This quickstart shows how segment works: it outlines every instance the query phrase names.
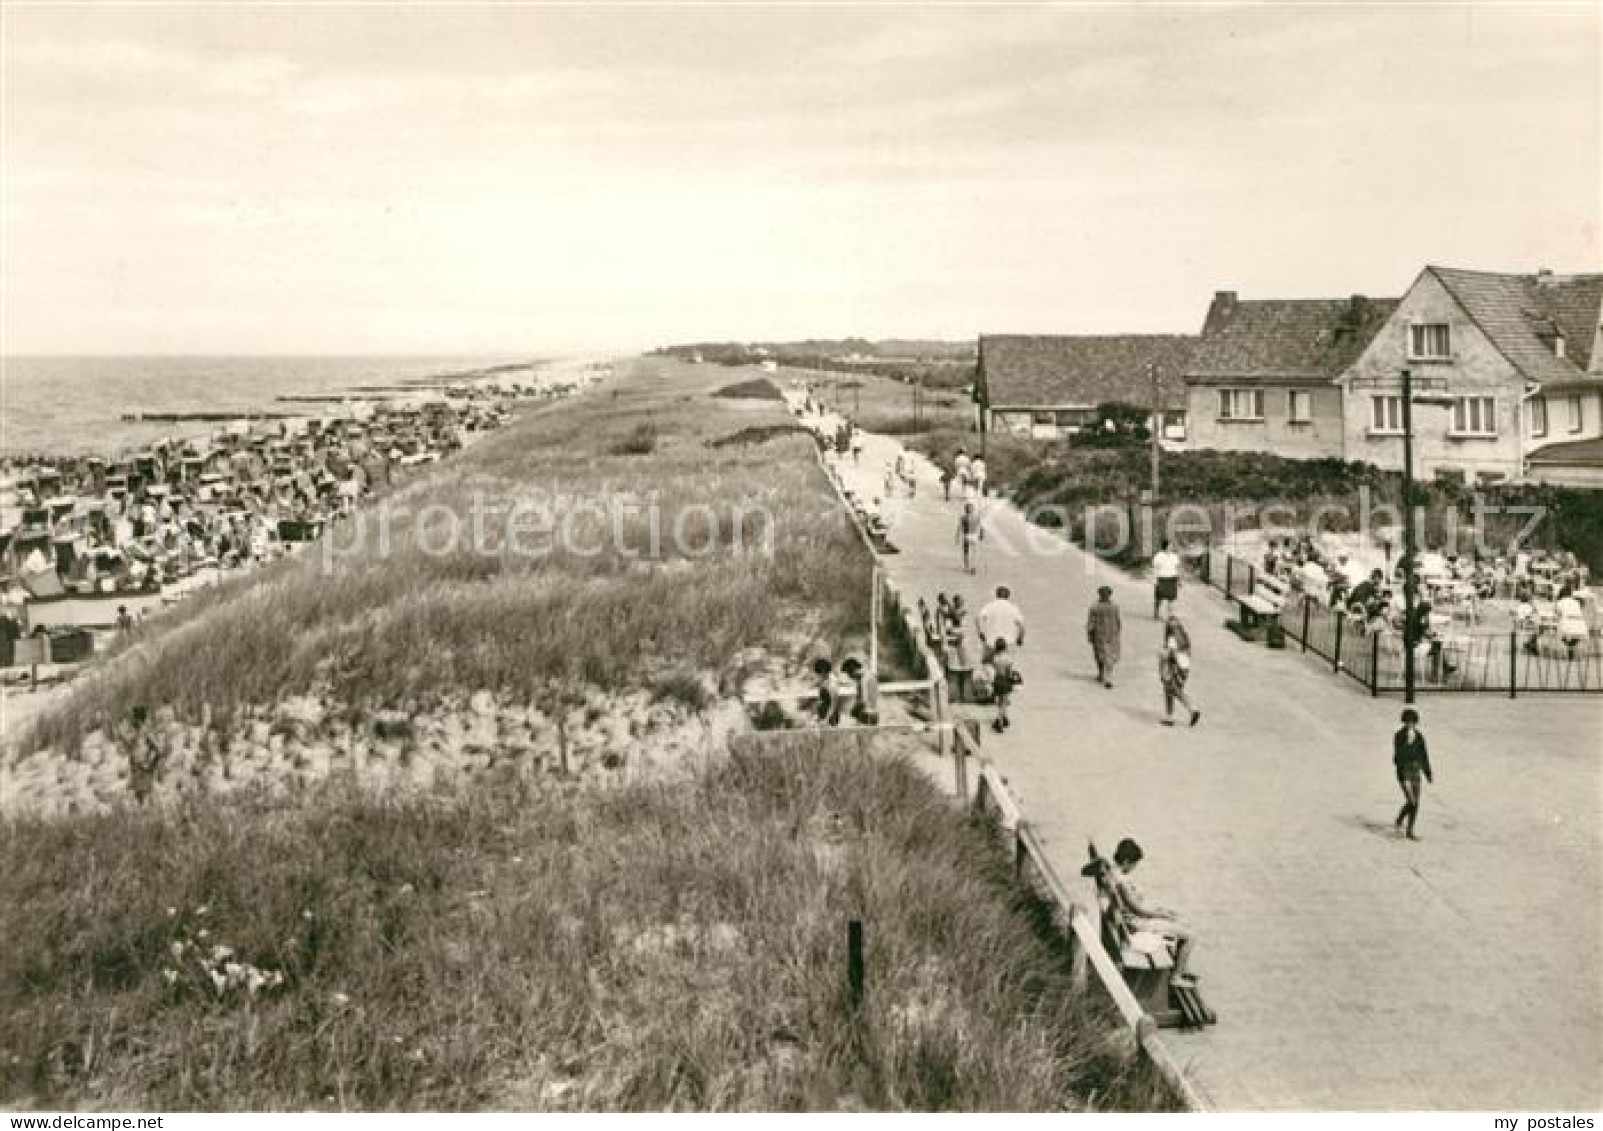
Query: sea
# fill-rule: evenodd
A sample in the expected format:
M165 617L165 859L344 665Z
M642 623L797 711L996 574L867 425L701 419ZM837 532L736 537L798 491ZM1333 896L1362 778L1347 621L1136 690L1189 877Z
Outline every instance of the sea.
M507 366L528 366L528 371L498 371L492 377L530 382L541 360L527 356L461 356L220 357L12 356L0 359L0 459L15 462L41 456L116 454L145 447L162 438L212 435L222 426L219 422L154 423L122 420L128 413L226 413L279 412L314 415L337 411L337 406L279 401L279 397L342 394L364 386L425 384Z

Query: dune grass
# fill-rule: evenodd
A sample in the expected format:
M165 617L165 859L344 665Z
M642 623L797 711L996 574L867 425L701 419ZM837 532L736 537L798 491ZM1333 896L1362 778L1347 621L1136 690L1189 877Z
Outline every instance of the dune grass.
M536 412L482 441L332 531L329 544L274 567L256 584L238 584L161 619L135 655L101 673L38 723L24 747L75 750L89 730L124 717L132 705L171 706L181 721L224 720L242 710L320 688L351 712L423 705L447 693L484 689L537 701L555 687L582 682L609 690L651 687L688 676L721 685L744 648L794 651L812 641L828 651L867 626L869 562L816 465L810 438L780 432L760 445L715 443L722 437L791 423L778 403L714 397L728 374L651 358L592 394Z
M1111 1031L1096 999L1073 993L1040 909L1018 893L1001 855L904 758L867 756L835 734L734 757L682 778L605 791L440 793L386 801L329 791L289 808L246 797L158 815L142 811L0 826L0 897L12 928L0 953L0 1105L116 1109L959 1109L963 1110L1166 1109L1175 1103L1149 1069L1101 1034ZM867 999L855 1012L845 993L845 925L854 917L866 924ZM253 993L241 981L250 969L267 982Z
M829 371L783 369L779 376L786 381L798 376L813 383L815 399L850 417L868 432L902 435L944 430L960 430L972 427L975 419L974 406L968 395L959 389L923 387L918 393L916 416L914 410L915 386L903 381L870 373L852 374Z

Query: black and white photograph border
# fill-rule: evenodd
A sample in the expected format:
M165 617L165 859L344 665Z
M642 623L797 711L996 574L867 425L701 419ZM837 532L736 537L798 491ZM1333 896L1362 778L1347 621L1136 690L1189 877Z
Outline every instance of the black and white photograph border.
M1596 1127L1603 1082L1603 7L1577 3L70 3L0 0L0 973L0 1106L17 1126L153 1128L242 1113L343 1121L354 1113L800 1113L1355 1114L1533 1131Z

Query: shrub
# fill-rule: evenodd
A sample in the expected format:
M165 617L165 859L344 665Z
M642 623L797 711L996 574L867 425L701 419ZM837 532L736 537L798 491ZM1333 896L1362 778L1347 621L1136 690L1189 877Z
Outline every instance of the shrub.
M610 454L619 455L642 455L649 454L655 450L658 434L655 425L647 422L636 425L628 435L613 444L609 450Z
M712 395L720 397L746 399L783 400L783 394L768 378L755 378L720 388Z

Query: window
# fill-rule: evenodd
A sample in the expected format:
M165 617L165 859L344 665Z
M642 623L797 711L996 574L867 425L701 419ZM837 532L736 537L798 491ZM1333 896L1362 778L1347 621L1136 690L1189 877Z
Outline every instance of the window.
M1310 423L1312 418L1311 409L1311 393L1306 390L1289 390L1288 395L1288 419L1290 423Z
M1219 394L1219 418L1224 421L1247 420L1262 420L1264 413L1264 395L1262 389L1220 389Z
M1378 395L1372 397L1372 411L1371 432L1400 434L1402 430L1402 399L1400 395Z
M1546 436L1548 427L1547 416L1547 403L1544 397L1536 397L1529 402L1530 411L1529 424L1530 435L1534 437Z
M1414 324L1409 327L1410 331L1410 343L1409 356L1413 359L1445 359L1450 357L1450 339L1449 326L1445 324Z
M1568 426L1571 433L1581 432L1583 428L1583 417L1582 400L1579 395L1572 395L1567 398L1568 408Z
M1495 407L1494 397L1456 397L1453 406L1452 433L1460 435L1492 436L1496 434Z

